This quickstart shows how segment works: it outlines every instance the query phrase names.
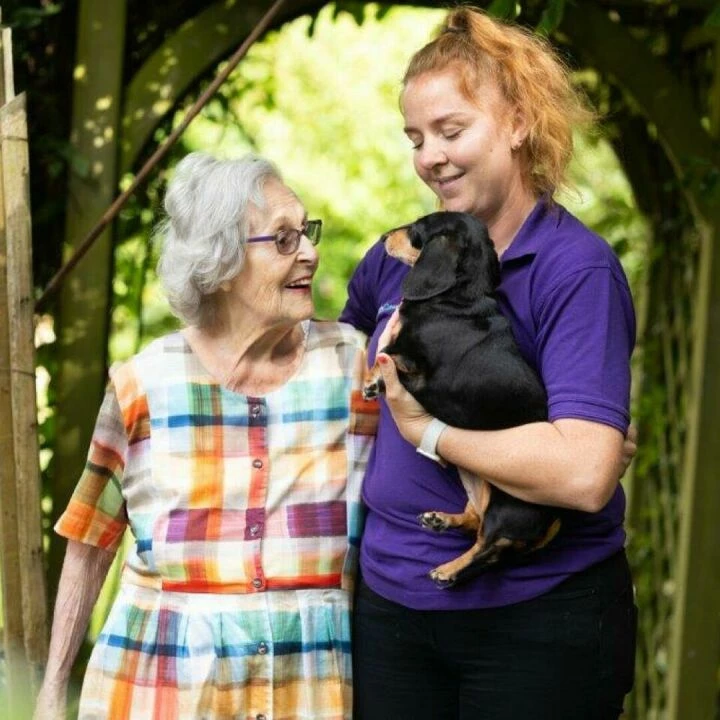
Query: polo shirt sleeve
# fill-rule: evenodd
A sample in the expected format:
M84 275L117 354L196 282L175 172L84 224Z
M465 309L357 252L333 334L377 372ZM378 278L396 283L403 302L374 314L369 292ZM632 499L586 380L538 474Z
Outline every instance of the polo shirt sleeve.
M376 244L368 252L356 269L351 278L348 288L348 298L339 320L348 323L368 336L372 335L375 329L377 320L377 289L379 285L379 260L378 245ZM384 253L384 247L379 249Z
M85 467L68 505L55 526L55 531L61 536L113 552L117 550L128 522L125 502L121 491L121 487L128 451L128 439L125 425L114 385L111 381L107 387L95 426Z
M635 338L635 321L630 291L624 278L609 265L588 267L565 276L543 297L536 319L538 324L537 347L538 367L548 394L549 419L574 418L598 422L614 427L625 434L629 423L630 383L631 377L630 360Z

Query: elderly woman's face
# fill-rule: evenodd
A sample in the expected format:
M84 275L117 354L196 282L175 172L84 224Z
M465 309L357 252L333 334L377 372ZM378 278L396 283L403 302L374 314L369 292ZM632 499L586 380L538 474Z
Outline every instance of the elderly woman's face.
M473 103L462 93L457 72L449 70L425 73L410 80L401 96L406 133L413 146L413 156L416 172L438 197L446 210L470 212L490 224L503 210L504 204L513 201L514 193L522 189L522 166L517 153L513 152L513 146L524 139L524 130L518 123L517 113L513 113L494 82L485 82L478 88Z
M313 316L314 308L311 292L312 280L318 264L318 253L307 237L302 236L297 251L289 255L283 255L279 253L274 242L247 243L245 259L241 270L231 283L230 299L234 307L245 317L253 317L259 325L268 326L297 323ZM249 236L270 236L283 230L300 229L306 219L305 209L295 194L279 180L269 179L264 186L265 207L251 207L250 213Z

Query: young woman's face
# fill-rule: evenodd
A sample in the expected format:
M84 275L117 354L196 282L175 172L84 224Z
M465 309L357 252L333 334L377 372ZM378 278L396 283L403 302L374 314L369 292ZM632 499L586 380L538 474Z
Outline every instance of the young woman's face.
M405 122L405 131L413 146L415 168L418 175L438 197L445 210L470 212L490 225L503 211L504 204L517 200L516 193L525 193L520 153L512 149L521 143L525 136L521 118L507 103L494 83L486 82L479 86L473 103L461 91L457 74L453 69L423 74L410 80L404 90L401 104Z

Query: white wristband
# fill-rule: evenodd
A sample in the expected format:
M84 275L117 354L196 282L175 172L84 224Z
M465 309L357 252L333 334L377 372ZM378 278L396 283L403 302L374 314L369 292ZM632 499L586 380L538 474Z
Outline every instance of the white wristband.
M440 436L449 425L434 417L424 431L419 447L417 448L417 452L426 457L443 465L446 464L437 453L437 446Z

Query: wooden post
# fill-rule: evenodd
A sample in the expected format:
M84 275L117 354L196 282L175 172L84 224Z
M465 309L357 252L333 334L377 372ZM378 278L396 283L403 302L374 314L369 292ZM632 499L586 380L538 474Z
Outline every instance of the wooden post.
M2 550L3 596L9 701L13 717L20 717L38 676L34 670L44 664L47 652L46 596L43 563L35 383L33 297L31 250L29 172L25 94L14 97L10 30L4 27L0 30L2 67L0 73L0 419L0 490L2 494L2 511L0 515Z

